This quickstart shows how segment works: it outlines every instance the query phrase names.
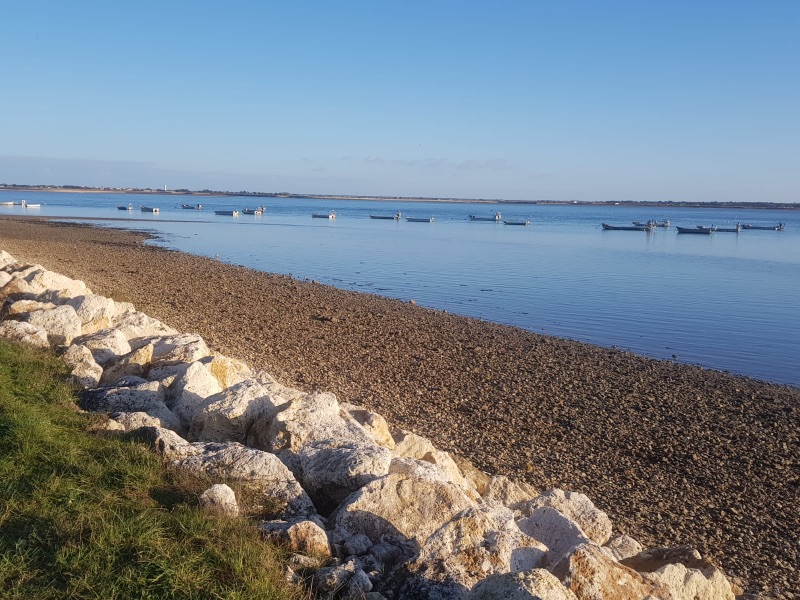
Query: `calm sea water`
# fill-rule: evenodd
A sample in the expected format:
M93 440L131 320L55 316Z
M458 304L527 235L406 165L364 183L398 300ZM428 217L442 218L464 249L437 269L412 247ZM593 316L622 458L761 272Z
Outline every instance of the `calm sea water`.
M99 225L151 230L158 234L156 244L269 272L288 274L350 289L416 302L425 306L600 345L619 347L652 357L672 359L782 383L800 385L800 211L598 207L563 205L509 205L334 201L304 199L176 197L172 196L5 192L0 199L43 203L40 209L0 206L0 215L34 214L83 218ZM740 234L678 235L673 227L649 232L601 231L601 221L622 225L646 219L665 219L682 226L787 223L784 231L744 231ZM507 219L532 219L529 228L468 220L468 214L489 216L499 209ZM268 207L264 216L215 217L213 210L254 207L261 203ZM392 214L400 209L404 216L435 217L435 223L371 220L369 214ZM337 220L311 219L311 212L336 211ZM204 211L181 210L180 202L203 203ZM139 205L160 207L159 216L140 212ZM130 216L138 221L111 222L94 220ZM129 214L115 208L129 202L138 208Z

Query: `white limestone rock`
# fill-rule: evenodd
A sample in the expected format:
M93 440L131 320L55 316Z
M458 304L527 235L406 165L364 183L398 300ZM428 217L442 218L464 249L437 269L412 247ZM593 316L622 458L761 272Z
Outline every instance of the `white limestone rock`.
M513 512L505 507L494 507L483 506L464 510L428 537L415 560L407 566L411 576L404 585L402 595L411 596L415 590L419 597L429 597L432 588L445 597L466 597L466 592L483 579L493 574L529 571L540 566L547 552L547 547L521 531L515 522Z
M103 372L102 367L95 362L92 352L87 347L79 344L73 344L67 350L62 357L64 361L72 370L70 374L70 379L73 384L81 388L94 388L98 386Z
M358 568L356 561L353 558L341 564L336 564L318 569L313 576L313 588L320 592L327 594L332 598L334 593L341 596L344 591L346 586Z
M42 268L43 269L36 269L26 274L24 278L35 291L36 289L40 299L57 303L63 302L74 297L91 293L83 281L72 279L61 274L50 271Z
M14 257L4 250L0 250L0 269L4 268L10 265L13 265L17 263L17 261Z
M67 305L62 305L50 310L37 310L31 313L24 313L16 316L27 322L46 331L49 343L53 346L70 344L74 338L81 335L81 324L80 320L72 307Z
M393 453L398 457L404 457L418 459L422 459L426 454L436 452L437 448L428 439L406 430L398 430L393 433L394 446Z
M101 383L108 385L116 383L120 378L133 375L133 376L142 377L147 373L152 356L153 348L152 343L131 351L106 367L101 378Z
M510 573L491 575L474 586L467 600L577 600L575 594L563 586L558 578L545 569L534 569L528 572Z
M667 564L657 571L652 573L643 573L644 578L656 584L665 586L671 590L676 600L695 600L699 598L706 600L734 600L736 596L730 583L719 569L714 569L707 571L702 571L698 569L690 569L682 564Z
M211 355L210 350L200 335L183 333L169 336L157 337L151 340L154 347L152 361L153 367L158 367L198 361Z
M158 320L148 316L141 312L133 310L121 313L114 317L112 324L113 327L121 331L129 341L133 350L151 342L153 337L158 336L172 336L177 334L177 331Z
M299 468L296 475L322 515L328 514L352 493L372 481L387 474L392 457L390 451L374 443L342 443L338 446L331 447L329 439L321 442L315 442L305 445L298 455Z
M553 565L562 560L564 556L568 555L575 546L588 543L591 541L574 521L553 508L545 506L535 510L531 516L518 522L519 528L525 533L544 544L548 549L545 567Z
M136 429L130 430L132 437L151 444L155 451L169 461L178 461L204 453L204 447L191 444L175 432L169 429L161 427L144 426Z
M177 379L185 374L191 363L180 363L178 364L170 365L153 368L152 367L148 368L146 376L149 380L156 381L161 381L165 387L170 387ZM148 346L142 348L153 347L150 343Z
M17 276L12 276L10 280L5 283L0 290L0 301L25 299L30 300L41 301L38 294L38 290L34 288L26 281L22 278Z
M605 553L615 560L620 561L638 555L643 551L643 547L638 541L631 537L626 535L619 535L610 539L602 548Z
M116 412L133 412L140 411L147 412L151 409L164 406L164 388L157 382L146 382L128 386L119 386L107 388L100 388L86 391L81 394L80 406L86 410L111 413Z
M458 455L451 456L459 469L463 477L468 480L478 493L482 496L487 492L491 478L489 474L476 467L467 459Z
M612 524L607 514L596 507L587 496L581 493L565 491L558 489L552 489L529 501L516 506L525 514L530 514L540 507L547 506L554 508L577 523L590 540L601 546L610 539L612 532Z
M268 373L262 370L254 373L253 378L255 379L268 390L278 406L283 405L308 395L301 390L282 385L278 382Z
M504 476L500 475L496 475L491 477L487 483L482 497L487 503L504 506L510 508L515 509L521 504L526 503L539 496L539 491L528 484L523 482L515 482Z
M298 472L299 466L296 457L303 447L313 442L322 442L328 440L331 447L350 443L370 445L374 443L370 435L345 411L341 410L335 395L328 393L319 393L300 396L282 406L280 411L272 418L262 418L255 421L247 435L247 445L272 452L280 453L282 458L294 472Z
M635 571L609 558L596 544L590 542L573 547L551 570L560 580L562 584L574 593L579 600L598 600L607 598L661 600L678 600L668 587L656 582L649 581Z
M130 346L124 335L119 331L115 329L104 329L89 334L76 337L73 341L73 343L82 345L88 348L92 353L96 362L103 367L107 366L122 356L126 355L131 352Z
M271 418L278 411L266 389L255 380L250 379L243 381L206 398L196 409L189 432L189 439L199 441L229 441L244 442L247 432L255 420L261 418ZM218 382L220 377L214 377Z
M239 513L239 508L234 491L227 484L214 484L200 495L199 500L199 506L207 512L229 516L237 516Z
M82 330L84 334L94 333L98 331L111 328L113 323L113 320L117 313L115 303L112 299L100 295L93 294L79 296L69 299L66 303L74 308L82 323Z
M331 555L328 537L325 531L317 521L302 519L295 519L290 521L269 521L262 524L262 536L266 539L284 546L291 552L298 553L317 558L326 558Z
M205 365L199 362L192 362L183 374L178 376L169 389L167 395L167 406L178 416L183 426L188 430L197 414L205 403L207 398L222 391L218 381L211 373Z
M118 412L110 414L110 418L122 425L125 431L133 431L145 427L159 427L174 430L180 428L180 422L174 414L169 409L165 408L158 410L151 410L152 415L142 411L132 412Z
M3 305L2 311L3 317L12 318L16 315L27 313L31 313L40 310L48 310L56 308L55 304L48 302L41 302L37 300L27 299L22 299L16 300L9 298Z
M430 463L436 466L447 480L451 481L466 489L472 490L477 496L477 491L471 481L464 477L459 467L449 453L439 450L427 439L408 431L400 430L394 434L395 445L392 451L398 458L412 458Z
M693 600L697 598L712 600L733 600L734 594L730 583L719 568L710 561L703 558L697 550L690 546L652 548L620 561L624 565L640 573L649 581L665 586L671 590L677 600Z
M13 279L12 275L4 271L0 270L0 289Z
M27 322L11 321L2 321L0 324L0 337L12 341L24 344L41 349L49 349L50 345L48 339L47 332L43 329Z
M395 474L390 474L369 483L349 496L330 517L330 522L351 532L365 534L375 543L382 541L382 536L386 536L386 540L411 540L417 549L433 532L459 512L476 505L472 499L457 485L425 478L413 478Z
M195 443L191 445L201 449L203 453L172 462L172 467L197 475L209 476L212 478L238 481L242 486L254 489L261 494L264 499L279 504L282 514L308 516L316 512L310 499L291 473L277 457L270 453L243 446L237 443Z
M222 390L252 378L252 372L249 366L243 362L220 354L216 354L199 359L207 366L214 377L219 381Z
M369 537L363 534L358 533L345 539L343 543L343 547L344 551L347 556L361 556L370 552L374 545L373 544Z
M389 429L388 424L382 415L348 403L341 403L341 408L349 413L373 438L376 443L388 449L394 449L395 443Z

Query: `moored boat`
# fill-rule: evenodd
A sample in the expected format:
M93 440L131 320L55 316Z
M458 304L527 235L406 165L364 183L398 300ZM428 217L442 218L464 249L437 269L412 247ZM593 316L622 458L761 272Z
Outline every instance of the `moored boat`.
M530 223L530 219L525 219L527 220L505 220L502 222L506 225L521 226L528 226Z
M5 206L13 206L15 203L12 201L2 201L4 202L0 202L0 205Z
M193 204L195 205L189 204L182 204L181 207L182 209L201 210L203 205L199 204Z
M22 200L21 204L22 208L40 208L42 204L38 203L29 203L25 200Z
M784 229L785 223L782 222L775 225L769 226L758 226L750 224L746 224L742 225L742 229L753 230L771 230L780 231Z
M257 215L255 216L263 215L265 209L261 206L254 209L246 208L242 209L242 213L248 215Z
M502 220L502 217L501 213L497 212L493 216L489 217L482 217L474 215L469 215L469 220L472 221L495 222L498 222Z
M327 213L312 213L312 218L318 218L329 219L334 220L336 217L335 211L332 210Z
M158 207L153 207L141 206L140 208L141 212L147 212L157 214L161 211Z
M215 210L215 214L221 216L227 216L238 217L239 215L239 211L233 210Z
M435 219L433 216L426 218L405 217L408 222L422 222L433 223Z
M651 231L654 226L649 224L634 225L628 226L619 226L613 225L606 223L601 223L603 230L610 230L633 231Z
M710 234L715 231L716 231L716 227L707 227L700 225L693 228L681 227L676 226L677 233L692 234Z
M129 203L126 207L126 205L120 205L117 207L119 211L120 210L132 211L134 207L133 206L133 205Z
M370 214L370 219L389 220L399 220L402 215L401 211L397 211L394 215L376 215Z
M634 226L646 226L652 228L658 227L663 228L668 228L670 225L670 221L667 219L660 221L658 221L651 219L645 222L635 220L632 222Z
M723 227L719 227L715 228L715 232L725 232L738 233L741 231L742 227L738 222L735 227L729 228Z

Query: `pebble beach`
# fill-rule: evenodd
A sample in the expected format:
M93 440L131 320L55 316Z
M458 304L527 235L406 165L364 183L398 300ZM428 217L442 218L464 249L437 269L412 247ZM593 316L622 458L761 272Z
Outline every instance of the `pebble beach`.
M797 598L800 477L800 390L667 361L660 361L424 308L416 305L252 270L143 244L147 234L30 219L4 218L0 220L0 246L18 258L84 281L93 291L127 302L176 328L202 335L213 349L268 371L284 384L307 390L333 391L340 399L382 413L392 425L415 431L483 469L526 481L540 488L558 487L584 492L625 532L646 546L691 544L723 567L746 591L778 598Z

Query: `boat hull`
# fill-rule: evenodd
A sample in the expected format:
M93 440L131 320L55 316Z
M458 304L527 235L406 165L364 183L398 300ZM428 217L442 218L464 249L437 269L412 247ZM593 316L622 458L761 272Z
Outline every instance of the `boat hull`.
M773 226L757 226L746 224L742 225L742 229L751 230L771 230L778 231L783 230L784 226L783 222Z
M611 225L606 223L601 223L603 230L608 230L631 231L651 231L652 227L645 225L618 226Z
M682 234L690 234L709 235L716 230L715 228L709 227L702 227L700 226L693 228L676 227L677 233Z

